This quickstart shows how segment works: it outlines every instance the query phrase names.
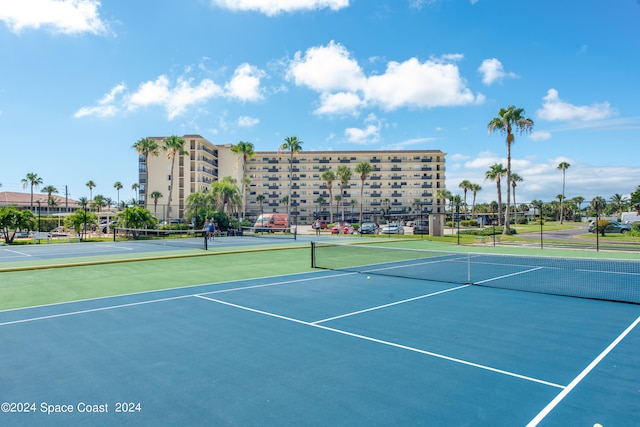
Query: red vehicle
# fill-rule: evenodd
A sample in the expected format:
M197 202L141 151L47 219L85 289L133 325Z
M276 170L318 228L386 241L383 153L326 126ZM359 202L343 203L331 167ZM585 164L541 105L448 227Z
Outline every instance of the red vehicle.
M331 234L354 234L355 230L353 226L349 224L345 224L341 226L338 223L331 228Z

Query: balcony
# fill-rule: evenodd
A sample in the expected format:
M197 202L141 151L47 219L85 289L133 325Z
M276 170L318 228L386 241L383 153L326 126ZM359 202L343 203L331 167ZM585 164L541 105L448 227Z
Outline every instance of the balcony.
M381 188L381 184L377 183L379 184L374 184L376 183L372 184L371 183L370 188L375 189L379 189Z
M380 163L381 161L381 160L374 157L374 158L369 161L371 163Z
M330 163L330 160L326 159L321 159L317 162L322 164L326 163Z
M272 158L273 159L269 159L267 163L272 164L277 164L279 163L278 159Z
M340 158L339 163L349 163L351 162L350 159L341 159Z
M390 179L395 180L399 180L403 178L401 176L393 175L395 176L391 176Z
M277 177L270 177L269 176L268 181L279 181L279 178Z
M266 170L271 173L275 173L279 172L279 169L275 167L272 167Z
M391 169L391 171L401 171L402 169L401 167L397 166L393 166Z
M427 174L423 175L422 175L421 179L426 180L426 179L430 180L433 179L433 175L431 174L427 175Z
M421 159L421 162L432 162L432 157L425 157Z
M400 158L395 157L389 160L393 163L398 163L402 162L402 159Z
M430 166L423 166L421 169L421 171L431 171L434 169Z
M373 193L369 196L372 197L382 197L381 193Z

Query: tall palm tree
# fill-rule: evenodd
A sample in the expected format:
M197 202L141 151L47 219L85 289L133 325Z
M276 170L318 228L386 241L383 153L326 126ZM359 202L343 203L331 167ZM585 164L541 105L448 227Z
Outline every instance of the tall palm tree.
M117 202L118 206L120 202L119 195L119 191L123 188L123 184L119 181L117 181L114 183L114 187L117 191Z
M465 218L465 220L468 213L467 198L467 191L471 189L472 183L468 180L464 180L459 184L459 188L463 189L464 199Z
M515 139L513 132L516 131L520 133L530 132L534 125L533 120L524 117L524 109L511 105L506 108L501 108L498 113L498 116L491 120L488 125L488 132L490 136L494 130L498 130L502 134L506 136L507 152L507 162L506 175L507 183L511 182L511 145ZM510 235L509 224L510 192L507 191L506 204L505 221L503 234Z
M96 187L96 185L94 181L90 180L85 184L89 189L90 191L90 197L89 199L90 201L93 200L92 191L92 189Z
M186 154L184 148L185 140L182 138L175 135L172 135L164 139L162 148L166 153L167 158L171 160L170 177L168 193L169 191L167 206L167 214L170 219L172 214L171 209L171 205L174 181L174 174L176 158L179 156Z
M315 201L313 202L318 204L317 213L316 215L318 220L320 217L320 212L323 204L326 203L326 200L322 197L321 196L314 200Z
M326 182L327 186L327 189L329 193L330 215L330 223L333 223L333 219L332 202L333 202L332 187L333 183L337 178L335 174L332 169L328 169L323 172L321 176L322 180Z
M53 202L55 202L55 200L52 196L53 193L57 194L58 192L57 188L52 185L48 185L44 187L43 186L42 191L43 193L47 193L47 213L48 217L50 214L50 208L51 206L55 206Z
M285 137L284 142L280 147L281 150L288 151L290 152L289 167L289 195L288 200L291 200L292 189L293 167L293 158L295 154L302 150L303 141L299 140L296 135L289 137ZM287 203L287 215L291 214L290 213L289 206Z
M26 178L22 179L23 188L30 186L31 191L30 202L30 210L33 210L33 194L34 188L37 190L39 186L43 184L43 179L35 173L27 173Z
M141 138L133 144L132 148L136 150L140 156L144 156L144 172L147 185L149 184L148 159L150 155L157 156L159 155L160 147L155 139L146 137L147 138ZM138 197L135 198L138 199Z
M342 165L337 168L336 174L340 182L341 195L344 199L344 187L348 184L351 177L352 173L349 167L345 165ZM342 215L341 219L344 223L344 202L342 202L342 210L341 208Z
M373 166L367 161L363 161L356 165L354 171L360 175L361 182L360 195L360 204L359 223L362 224L363 218L363 193L365 182L368 176L373 170Z
M154 202L154 213L157 213L157 208L158 200L163 197L162 193L161 193L158 191L153 191L150 195Z
M584 202L584 197L580 196L576 196L572 198L572 202L574 202L577 206L577 207L580 212L582 211L581 204L582 203Z
M517 211L516 194L516 189L517 183L522 182L524 178L520 177L517 173L512 173L510 179L512 180L510 181L512 189L513 197L514 213L516 217L515 219L517 220L517 215L518 209Z
M131 189L135 191L136 196L134 200L136 200L135 205L137 205L139 204L139 200L138 193L139 185L138 183L134 183L133 185L132 183Z
M444 208L445 213L446 213L447 203L447 201L451 199L452 195L448 190L444 189L441 189L436 192L436 198L440 200L443 200Z
M563 178L562 183L562 200L560 206L560 224L564 223L563 222L564 216L564 209L565 187L565 179L566 171L570 166L571 165L567 162L562 162L558 165L557 169L562 171Z
M473 183L472 182L472 187L471 185L470 189L473 193L472 213L472 215L475 211L475 205L476 201L477 193L482 190L482 188L479 184Z
M257 195L256 199L260 206L261 216L263 213L263 203L266 198L267 197L263 194L258 194L260 195Z
M497 186L498 208L498 224L503 226L502 216L503 218L502 201L501 182L501 178L505 175L507 171L502 164L493 164L490 168L485 174L485 179L488 180L495 181ZM509 194L509 191L506 193Z
M242 164L242 175L243 180L249 178L245 177L246 164L248 160L256 155L254 149L254 145L250 142L239 141L238 144L232 145L231 150L234 154L241 156ZM243 181L242 192L242 217L244 218L246 214L246 187L248 184Z

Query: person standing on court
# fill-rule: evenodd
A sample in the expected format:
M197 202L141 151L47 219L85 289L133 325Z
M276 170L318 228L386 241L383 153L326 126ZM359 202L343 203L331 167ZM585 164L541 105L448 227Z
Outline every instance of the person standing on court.
M315 221L314 226L316 233L317 236L321 235L320 234L320 232L321 224L319 219Z
M207 234L207 238L210 240L213 240L215 232L215 226L212 220L208 220L206 225L205 226Z

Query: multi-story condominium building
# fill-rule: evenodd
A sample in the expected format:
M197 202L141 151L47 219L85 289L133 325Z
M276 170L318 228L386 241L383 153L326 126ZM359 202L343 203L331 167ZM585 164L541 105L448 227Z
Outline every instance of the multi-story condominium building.
M343 212L347 220L358 220L361 202L364 220L378 221L416 217L422 214L444 213L444 200L437 200L436 191L445 188L445 153L439 150L381 151L300 151L291 159L290 152L256 152L243 168L241 157L231 152L231 145L216 146L199 135L185 135L184 154L176 157L173 169L174 178L170 206L169 197L172 162L162 150L158 156L139 157L139 192L141 203L162 219L182 218L186 199L190 194L209 189L213 182L229 175L241 184L246 176L250 181L245 202L245 214L248 219L255 219L260 213L277 212L284 213L288 211L296 222L309 223L315 218L341 220ZM338 179L332 183L331 192L327 182L321 177L324 171L331 168L335 173L340 166L348 166L352 173L351 179L343 187ZM363 183L355 168L360 162L370 162L372 170ZM155 191L163 195L156 203L152 195ZM161 146L163 138L155 138Z
M248 215L255 216L262 212L286 212L287 207L283 200L289 196L289 183L291 178L291 197L289 210L301 223L309 222L316 217L323 219L342 219L344 210L345 220L355 221L359 219L360 207L362 202L363 220L380 221L386 219L415 217L424 214L444 212L444 205L440 204L436 196L437 190L445 188L445 153L438 150L413 150L408 151L300 151L294 157L290 166L290 154L285 152L259 152L247 162L245 174L251 179L247 208ZM331 185L331 192L327 181L322 178L323 171L332 169L335 173L340 166L347 166L352 172L349 182L342 186L338 177ZM360 162L370 162L372 170L363 183L355 168ZM259 195L265 196L261 203L258 199ZM362 201L360 197L362 188Z

